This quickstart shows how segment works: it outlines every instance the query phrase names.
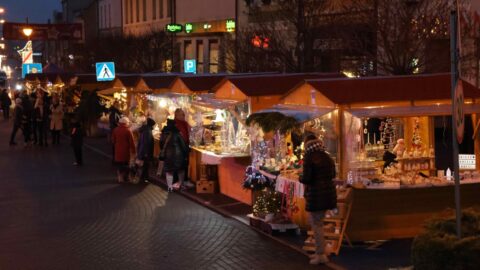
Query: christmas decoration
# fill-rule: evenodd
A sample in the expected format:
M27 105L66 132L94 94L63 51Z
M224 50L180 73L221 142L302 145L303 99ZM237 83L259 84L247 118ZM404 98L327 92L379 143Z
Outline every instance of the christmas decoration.
M249 126L254 123L258 124L262 128L264 132L275 131L277 130L284 134L295 129L299 128L299 124L295 118L287 116L277 112L270 112L268 113L258 113L250 115L247 119L245 123Z
M420 131L420 122L418 117L415 117L414 120L413 130L412 143L412 147L418 149L422 148L422 144L423 144Z
M384 122L383 120L379 129L381 133L381 141L386 148L390 150L394 148L397 138L397 132L396 127L392 118L386 118Z
M264 217L267 213L272 213L276 214L280 212L281 208L281 200L282 202L281 194L269 189L265 189L261 191L255 202L253 206L253 214L258 217Z
M275 185L275 181L269 179L264 176L253 167L249 166L246 170L245 178L243 183L243 187L246 189L257 190L263 190L266 188L273 188Z

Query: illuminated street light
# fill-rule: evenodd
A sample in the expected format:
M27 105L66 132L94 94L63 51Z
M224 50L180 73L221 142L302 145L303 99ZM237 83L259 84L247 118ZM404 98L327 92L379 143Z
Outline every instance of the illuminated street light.
M0 24L4 24L5 22L4 18L3 20L2 18L0 21Z
M5 9L0 7L0 14L4 13L5 11Z
M33 29L29 27L24 28L22 30L24 35L28 38L30 37L33 32Z

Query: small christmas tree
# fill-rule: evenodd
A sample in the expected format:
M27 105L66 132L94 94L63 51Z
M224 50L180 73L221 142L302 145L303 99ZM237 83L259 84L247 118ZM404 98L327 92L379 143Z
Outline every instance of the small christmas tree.
M268 213L272 213L276 214L280 212L281 206L281 195L275 191L267 188L265 189L264 189L256 199L256 200L253 206L253 213L254 215L259 217L263 217Z
M381 133L381 140L384 145L389 149L393 149L394 146L397 139L396 128L394 124L394 122L392 118L386 118L384 122L383 120L379 129Z
M413 131L412 142L412 146L415 148L421 148L423 143L422 140L420 130L420 123L419 118L415 117L414 120Z

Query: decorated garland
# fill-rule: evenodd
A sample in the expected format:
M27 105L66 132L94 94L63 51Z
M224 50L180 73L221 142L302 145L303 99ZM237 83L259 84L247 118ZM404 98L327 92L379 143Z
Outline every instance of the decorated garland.
M253 166L249 166L246 170L245 178L243 183L243 187L246 189L257 190L263 190L266 188L273 188L275 185L275 181L267 178L259 172L255 170Z
M246 124L249 126L254 123L256 123L262 128L264 132L267 132L279 130L283 134L294 130L299 128L299 124L295 118L288 116L282 114L277 112L270 112L266 113L258 113L250 115L246 120Z

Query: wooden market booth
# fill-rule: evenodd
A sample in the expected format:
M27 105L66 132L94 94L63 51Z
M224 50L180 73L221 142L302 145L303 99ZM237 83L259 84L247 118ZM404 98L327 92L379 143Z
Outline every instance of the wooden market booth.
M445 170L452 165L447 157L452 155L447 148L451 147L451 137L446 136L451 120L450 74L425 75L322 80L308 80L294 88L283 99L285 103L295 105L322 106L334 104L338 116L336 128L340 135L337 157L339 178L354 182L353 205L347 233L351 241L359 241L413 237L422 231L424 222L449 207L454 208L454 189L452 181L446 181L441 175L437 175L437 169ZM389 123L387 119L392 119L389 125L402 132L395 139L404 138L406 149L404 156L397 158L403 168L390 174L379 172L383 163L380 159L384 148L392 151L393 141L384 144L380 139L384 134L376 133L379 140L374 145L382 145L379 156L375 159L376 151L365 151L372 148L370 141L378 126L369 126L378 119L384 119L381 123ZM465 100L464 110L468 117L465 141L461 146L462 154L472 154L479 155L478 120L476 113L480 113L480 90L463 81ZM480 204L478 197L480 190L480 176L477 163L475 172L468 172L462 182L462 208ZM429 177L418 177L420 172Z

